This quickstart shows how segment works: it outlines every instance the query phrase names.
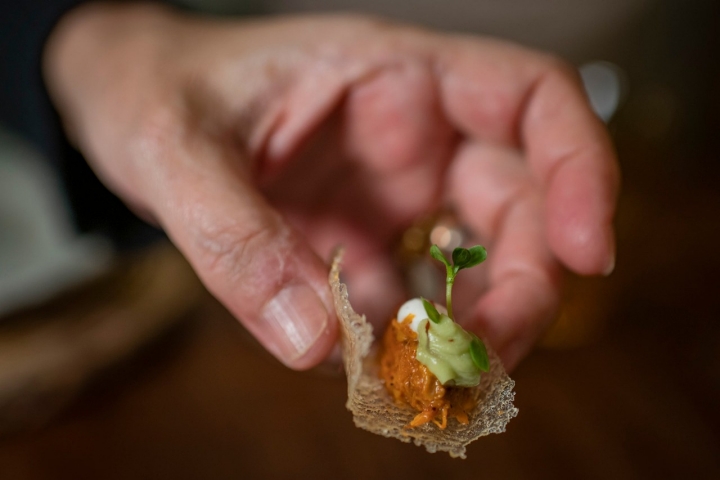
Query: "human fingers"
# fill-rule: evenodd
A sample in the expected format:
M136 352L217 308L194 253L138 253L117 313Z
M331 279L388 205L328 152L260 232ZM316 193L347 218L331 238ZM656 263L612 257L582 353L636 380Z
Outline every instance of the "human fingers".
M429 63L413 58L383 62L374 74L353 84L349 90L343 117L345 146L349 157L358 159L371 176L370 186L374 195L385 211L385 215L406 223L427 212L438 197L441 185L440 179L444 168L448 163L455 141L455 132L442 113L433 72Z
M526 167L521 154L518 150L511 147L490 144L467 140L460 145L448 170L447 189L448 198L462 218L475 233L484 239L494 239L498 237L506 214L515 203L528 197L534 192L537 196L541 193L535 180Z
M329 258L340 244L344 250L342 275L342 280L348 287L351 301L358 311L362 312L373 325L382 330L405 297L402 279L396 267L396 263L384 242L380 242L346 217L330 214L321 214L295 211L280 207L286 219L302 233L314 250L323 258Z
M544 225L538 214L542 207L539 197L531 196L512 205L503 220L489 263L489 289L477 302L473 319L475 324L497 351L508 369L514 368L517 363L528 354L534 344L553 319L559 302L560 277L559 266L543 241Z
M165 9L144 5L110 5L100 3L78 9L56 36L47 74L64 118L77 133L78 144L102 180L128 203L140 207L154 217L188 259L209 290L280 360L292 368L303 369L317 364L329 353L336 339L336 323L327 282L327 268L302 238L256 191L251 139L239 133L243 124L222 108L228 98L213 96L203 78L225 77L223 68L209 70L199 59L228 46L234 47L217 23L183 19ZM237 63L239 57L226 52L217 66ZM255 98L255 94L235 84L236 97Z
M449 172L449 194L463 222L490 244L488 267L488 291L477 300L469 324L481 333L500 354L506 365L511 369L527 353L538 336L548 325L558 301L559 278L558 265L545 240L541 196L533 177L525 167L518 151L505 147L466 142L459 150Z
M543 78L526 110L524 128L527 141L527 159L546 190L546 233L549 244L558 257L577 272L583 274L610 274L615 263L615 244L612 224L619 185L619 172L610 140L599 119L590 111L586 97L570 76L556 73Z
M169 236L190 262L207 287L271 353L291 368L305 369L316 365L328 355L336 339L336 322L327 280L327 267L309 247L302 236L268 205L256 189L236 150L216 140L194 132L179 133L174 121L170 119L169 124L144 128L147 134L134 142L135 187Z
M552 250L565 265L579 273L586 274L609 273L614 263L614 240L612 223L619 173L609 139L601 123L591 110L580 84L572 70L557 60L516 47L497 42L457 41L438 53L440 89L446 114L466 136L493 144L509 146L521 149L532 173L545 191L545 236Z

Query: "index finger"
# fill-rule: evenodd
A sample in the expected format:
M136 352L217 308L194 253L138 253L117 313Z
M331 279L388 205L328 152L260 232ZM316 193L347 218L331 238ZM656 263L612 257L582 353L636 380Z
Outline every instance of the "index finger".
M501 42L456 38L436 54L439 87L444 110L451 123L464 135L487 142L508 145L521 149L528 166L544 192L545 208L546 239L554 254L568 267L581 274L609 273L614 263L614 237L612 225L619 175L614 152L603 124L592 111L579 79L572 68L549 56Z

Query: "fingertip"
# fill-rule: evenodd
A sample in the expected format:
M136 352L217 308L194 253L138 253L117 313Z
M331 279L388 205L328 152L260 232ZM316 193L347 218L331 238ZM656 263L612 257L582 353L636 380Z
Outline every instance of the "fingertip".
M595 173L580 166L568 166L557 171L549 187L546 203L547 227L547 240L553 252L567 268L581 275L606 275L613 270L615 259L615 235L612 223L615 207L615 195L610 182Z
M614 230L612 225L593 224L586 222L566 222L549 230L549 244L560 260L567 268L578 274L590 276L595 275L610 275L615 268L615 245Z

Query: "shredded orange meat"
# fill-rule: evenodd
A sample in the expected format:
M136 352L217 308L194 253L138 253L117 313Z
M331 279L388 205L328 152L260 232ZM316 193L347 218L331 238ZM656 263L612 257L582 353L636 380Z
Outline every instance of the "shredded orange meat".
M476 405L470 389L458 387L444 387L425 365L421 364L416 358L417 344L417 335L409 326L413 317L412 313L400 323L394 319L385 331L382 344L380 374L387 390L397 404L409 406L419 412L407 427L412 428L425 424L431 421L441 429L446 429L448 418L455 418L459 422L466 425L469 421L468 414Z

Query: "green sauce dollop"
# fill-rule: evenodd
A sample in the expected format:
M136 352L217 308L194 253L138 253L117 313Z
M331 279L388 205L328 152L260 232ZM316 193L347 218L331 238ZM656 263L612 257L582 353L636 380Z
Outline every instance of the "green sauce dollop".
M474 387L480 383L481 370L473 361L470 351L470 345L474 338L459 325L446 315L441 315L437 323L425 319L419 323L417 331L418 337L418 343L416 359L430 370L444 386Z

